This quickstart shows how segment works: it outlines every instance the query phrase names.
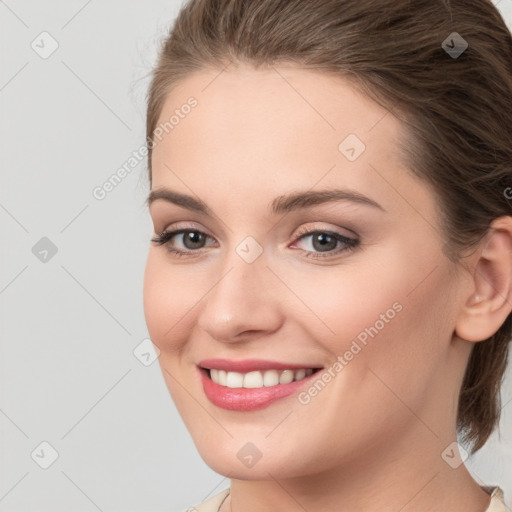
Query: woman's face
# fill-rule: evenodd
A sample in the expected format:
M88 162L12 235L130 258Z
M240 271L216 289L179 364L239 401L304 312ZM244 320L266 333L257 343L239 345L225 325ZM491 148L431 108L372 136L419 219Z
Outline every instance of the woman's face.
M407 171L397 147L402 127L396 118L343 80L290 66L267 70L233 66L222 72L202 71L182 81L169 95L162 110L153 154L150 210L155 236L172 231L186 230L166 239L166 244L151 243L145 272L144 306L149 335L160 351L159 361L170 393L202 457L217 472L241 479L263 479L306 475L365 460L415 445L416 452L435 446L437 456L449 442L456 408L458 388L470 346L454 336L461 278L444 255L435 198L429 187Z

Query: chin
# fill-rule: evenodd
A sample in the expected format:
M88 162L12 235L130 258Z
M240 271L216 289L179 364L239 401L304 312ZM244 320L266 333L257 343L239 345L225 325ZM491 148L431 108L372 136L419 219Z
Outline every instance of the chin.
M303 453L297 453L297 447L290 451L285 445L281 451L278 446L272 446L267 440L255 441L254 445L249 441L241 441L237 439L230 439L221 444L218 439L204 439L199 440L193 439L202 460L214 471L229 478L244 480L265 480L293 478L322 471L326 461L319 458L316 462L305 458Z
M214 453L210 452L208 455L200 453L201 457L212 470L231 479L248 480L267 480L289 478L299 476L303 474L299 468L290 468L289 464L290 460L283 459L281 463L277 458L270 461L265 461L263 457L251 467L247 467L235 457L228 456L226 453ZM289 469L285 470L286 466Z

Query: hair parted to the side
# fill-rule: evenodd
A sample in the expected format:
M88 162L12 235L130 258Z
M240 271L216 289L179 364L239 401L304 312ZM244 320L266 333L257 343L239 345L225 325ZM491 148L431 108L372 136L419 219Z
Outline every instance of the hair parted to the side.
M486 234L492 221L502 215L512 215L512 206L505 192L512 184L512 37L502 17L490 0L325 0L190 0L182 8L161 49L148 92L147 118L148 164L150 183L152 137L168 94L180 80L201 69L222 69L242 63L258 67L283 63L328 73L349 80L404 123L406 134L400 148L410 171L430 185L435 193L443 221L444 250L455 263ZM509 342L512 334L512 314L491 338L474 344L460 391L457 424L463 442L470 443L473 453L482 447L499 422L501 406L500 389L507 363ZM468 43L468 48L454 59L440 46L455 31Z

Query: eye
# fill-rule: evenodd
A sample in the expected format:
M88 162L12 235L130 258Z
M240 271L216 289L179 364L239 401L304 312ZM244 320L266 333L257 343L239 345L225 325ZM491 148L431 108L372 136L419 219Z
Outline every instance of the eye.
M329 230L308 230L303 227L299 232L294 244L310 239L301 250L305 253L305 257L314 258L318 259L332 257L344 252L352 251L360 242L358 239L348 237L336 232ZM178 230L165 231L150 240L158 245L165 245L167 250L177 256L194 256L201 253L207 239L213 240L210 236L203 232L196 229L188 228L176 229ZM182 247L176 247L174 243L174 239L181 240Z
M307 248L303 250L307 253L305 256L319 259L322 258L332 257L346 251L351 251L360 243L358 239L348 237L336 232L328 230L310 230L304 229L299 231L298 236L294 245L309 238L309 242L304 244Z
M168 251L177 255L180 256L194 252L199 252L198 249L203 249L206 238L211 238L207 234L195 229L178 229L180 230L166 231L150 240L158 245L165 245ZM177 239L181 238L181 242L184 247L184 249L174 247L171 241L176 237Z

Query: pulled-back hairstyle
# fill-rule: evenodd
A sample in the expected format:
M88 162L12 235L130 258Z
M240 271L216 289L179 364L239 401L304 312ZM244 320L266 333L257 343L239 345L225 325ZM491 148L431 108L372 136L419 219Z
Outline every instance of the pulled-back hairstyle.
M177 83L194 72L206 69L221 69L243 63L257 67L285 63L332 74L349 80L404 123L407 132L400 145L410 171L430 185L435 193L442 219L443 249L452 262L459 262L465 251L474 247L488 231L490 223L500 216L511 215L512 163L512 37L503 19L490 0L190 0L182 7L168 36L163 43L148 92L147 116L148 168L151 183L152 138L167 96ZM501 406L500 389L507 363L508 347L512 332L512 315L509 315L498 331L488 339L474 344L460 390L457 418L458 431L473 453L482 447L499 422ZM456 47L461 40L469 45L459 56L444 50Z

